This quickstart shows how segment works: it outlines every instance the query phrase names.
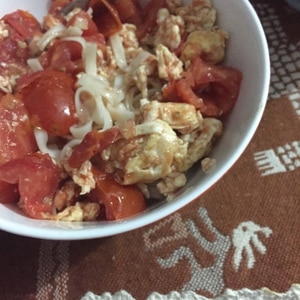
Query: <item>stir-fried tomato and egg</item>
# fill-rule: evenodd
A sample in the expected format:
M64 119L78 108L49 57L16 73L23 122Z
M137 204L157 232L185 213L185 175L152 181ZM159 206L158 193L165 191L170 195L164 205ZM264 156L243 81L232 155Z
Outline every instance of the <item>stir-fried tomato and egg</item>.
M230 112L237 99L242 78L241 72L233 68L221 65L226 51L227 33L216 26L216 12L209 0L193 0L189 5L182 5L180 1L164 0L151 0L147 6L142 8L137 0L91 0L88 7L75 7L65 12L71 0L53 0L48 13L41 24L28 12L18 10L2 17L0 26L0 203L16 203L30 217L41 219L80 221L104 219L108 220L123 219L139 213L146 209L153 187L169 201L177 191L187 183L185 172L201 159L205 170L214 163L208 155L216 139L222 135L222 116Z

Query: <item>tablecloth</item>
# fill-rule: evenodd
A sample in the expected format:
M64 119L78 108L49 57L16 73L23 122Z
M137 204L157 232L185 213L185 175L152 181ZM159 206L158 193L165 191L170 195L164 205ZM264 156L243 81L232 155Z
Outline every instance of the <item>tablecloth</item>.
M150 225L130 232L107 238L79 241L63 241L31 239L0 231L0 299L7 300L51 299L64 300L157 299L300 299L300 173L300 13L290 7L283 0L251 0L262 23L268 40L272 70L268 103L258 130L243 155L218 183L192 203L167 217Z

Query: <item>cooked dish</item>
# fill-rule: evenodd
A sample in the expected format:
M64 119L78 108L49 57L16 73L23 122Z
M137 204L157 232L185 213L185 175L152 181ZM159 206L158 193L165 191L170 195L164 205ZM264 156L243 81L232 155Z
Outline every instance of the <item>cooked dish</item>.
M176 0L152 0L144 8L135 0L91 0L87 8L73 7L66 12L70 0L54 0L41 25L30 12L18 10L2 17L0 21L0 140L0 191L2 203L16 203L30 218L72 221L109 220L123 219L139 213L146 209L154 193L171 202L175 193L187 183L186 171L197 163L207 172L216 165L214 159L208 156L215 142L222 134L222 117L230 112L238 97L242 76L240 71L222 64L229 34L217 26L217 13L209 0L193 0L187 6Z

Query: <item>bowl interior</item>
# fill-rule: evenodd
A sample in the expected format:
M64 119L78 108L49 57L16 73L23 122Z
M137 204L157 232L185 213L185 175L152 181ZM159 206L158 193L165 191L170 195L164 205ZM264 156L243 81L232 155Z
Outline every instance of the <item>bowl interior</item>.
M0 205L0 229L17 234L38 238L66 240L86 239L109 236L135 229L147 225L164 217L183 207L203 193L223 176L238 159L250 141L261 119L267 99L270 75L269 54L264 32L259 20L251 4L246 0L212 0L217 10L220 27L228 31L230 36L225 64L240 69L243 73L243 80L239 97L236 105L224 124L225 129L223 135L210 155L217 160L217 167L210 175L204 175L200 169L193 168L189 175L189 179L185 188L181 190L172 202L163 202L140 215L123 221L115 222L97 222L75 223L43 221L31 219L25 216L16 208L10 205ZM40 20L46 12L51 0L44 1L28 0L24 1L16 0L11 0L0 6L0 16L18 9L28 10Z

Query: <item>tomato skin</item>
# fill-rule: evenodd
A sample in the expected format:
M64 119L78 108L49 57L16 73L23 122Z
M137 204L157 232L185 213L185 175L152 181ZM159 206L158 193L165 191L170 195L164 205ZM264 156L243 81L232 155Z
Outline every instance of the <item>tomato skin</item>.
M35 17L33 15L26 11L20 10L16 10L15 12L8 14L3 17L4 22L10 25L10 26L20 37L20 39L32 39L36 34L40 34L41 32L41 28L39 23Z
M98 29L96 25L90 16L86 11L81 10L76 14L67 22L67 26L72 26L78 23L82 24L84 28L83 31L83 36L92 36L97 34L98 33Z
M119 128L113 126L112 128L102 132L96 131L95 130L90 132L86 135L81 143L74 148L71 155L68 160L69 166L73 168L79 168L85 160L89 160L97 153L98 153L120 138L121 134Z
M97 27L99 32L103 34L106 37L112 35L118 31L122 28L122 23L118 12L112 4L107 0L91 0L89 5L93 10L93 20Z
M138 1L134 0L119 0L114 2L114 5L120 16L122 23L129 23L133 24L137 26L141 25L142 21L142 11Z
M166 0L151 0L144 9L143 20L142 24L137 29L137 35L139 39L141 39L148 33L152 31L156 24L157 14L160 8L166 7Z
M209 89L203 89L201 96L204 103L204 107L202 111L206 116L215 116L217 117L228 113L233 107L238 97L241 83L243 75L240 71L234 68L225 66L214 65L205 62L201 59L197 58L193 63L190 70L193 75L195 83L196 88L202 85L209 85Z
M10 161L0 166L0 180L13 185L18 184L18 188L20 195L20 200L19 205L24 211L28 215L33 218L42 219L48 219L53 213L53 197L58 187L61 177L61 170L53 162L48 154L35 153L30 155L25 156Z
M30 123L28 113L22 101L16 96L11 94L7 94L0 99L0 145L1 143L0 152L0 165L9 161L13 159L21 157L24 155L30 154L36 151L37 147L32 127Z
M241 72L235 68L210 64L205 62L201 58L196 58L192 63L191 67L184 73L182 78L177 80L171 81L163 91L164 100L176 102L185 102L195 106L204 115L208 117L219 117L229 112L233 107L238 97L241 83L243 77Z
M0 96L0 145L1 143L0 152L0 165L12 160L34 152L38 149L35 140L32 127L29 121L28 113L24 105L20 99L10 94ZM18 190L16 185L0 181L0 203L11 203L16 202L19 198Z
M75 80L71 75L54 69L47 69L45 70L36 72L28 75L21 79L18 85L18 90L29 113L31 122L34 127L38 127L44 129L49 134L53 136L63 136L69 133L69 128L76 123L74 98L75 92L74 86Z
M18 188L16 184L10 184L6 182L2 181L0 181L0 203L6 203L4 204L13 203L17 203L17 202L19 199L19 195Z
M101 174L97 178L97 184L96 188L92 192L92 196L94 197L94 201L96 201L104 205L105 209L105 216L107 220L119 220L127 218L138 214L144 211L147 207L146 202L142 193L136 186L130 185L121 185L112 178Z
M76 75L78 72L83 71L82 58L82 46L78 43L74 41L70 41L58 40L53 43L46 52L41 55L39 59L44 69L50 68L58 70L68 73Z

